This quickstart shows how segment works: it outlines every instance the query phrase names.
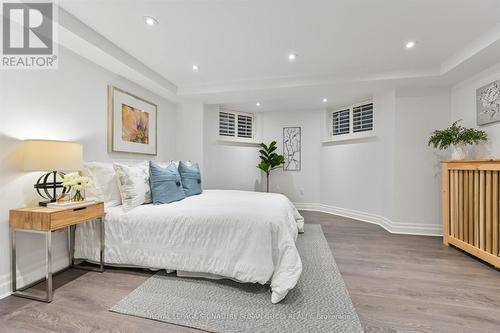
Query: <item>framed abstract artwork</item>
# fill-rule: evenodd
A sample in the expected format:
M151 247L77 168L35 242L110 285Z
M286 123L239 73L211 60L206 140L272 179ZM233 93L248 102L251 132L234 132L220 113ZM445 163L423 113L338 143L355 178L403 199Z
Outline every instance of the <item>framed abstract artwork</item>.
M481 87L476 90L477 116L477 125L483 125L495 122L500 121L500 80L499 80Z
M157 155L157 105L125 91L110 85L108 89L108 152L121 152L153 155Z
M283 152L284 160L283 171L301 171L301 127L283 127Z

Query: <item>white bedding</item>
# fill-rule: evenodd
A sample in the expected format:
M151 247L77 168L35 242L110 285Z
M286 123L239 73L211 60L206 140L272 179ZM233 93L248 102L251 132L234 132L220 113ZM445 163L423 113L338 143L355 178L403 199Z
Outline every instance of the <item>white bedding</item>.
M181 201L163 205L142 205L125 213L121 206L108 208L105 220L105 263L110 264L127 265L151 268L206 273L227 277L241 282L266 284L269 280L272 290L271 302L276 303L281 301L296 284L302 271L302 263L295 244L298 232L303 232L303 219L288 198L280 194L222 190L204 190L202 194L189 197ZM98 261L99 231L95 222L77 226L74 257Z

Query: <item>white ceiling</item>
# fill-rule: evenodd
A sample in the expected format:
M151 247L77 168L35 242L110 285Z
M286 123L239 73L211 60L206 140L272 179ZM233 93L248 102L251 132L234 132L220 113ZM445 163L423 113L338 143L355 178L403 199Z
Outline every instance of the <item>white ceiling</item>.
M448 83L438 78L498 40L482 45L477 43L496 30L500 21L500 1L496 0L274 0L222 0L134 1L60 0L60 6L125 51L177 86L179 95L199 99L205 102L225 103L234 107L255 108L255 101L261 101L262 109L307 108L322 107L321 98L326 96L331 104L372 94L374 90L396 80L409 80L422 77L432 78L441 83ZM145 26L143 18L146 14L152 16L160 23L154 27ZM403 46L409 39L419 41L414 49L408 50ZM290 52L298 53L297 61L290 62L287 57ZM200 70L194 74L192 64L199 64Z

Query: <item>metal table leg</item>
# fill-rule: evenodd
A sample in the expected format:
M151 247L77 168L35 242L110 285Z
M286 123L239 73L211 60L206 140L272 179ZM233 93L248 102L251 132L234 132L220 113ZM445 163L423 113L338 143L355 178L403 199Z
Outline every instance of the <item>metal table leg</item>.
M69 264L71 268L73 266L74 258L74 230L76 227L75 225L72 225L68 226L68 240L69 260Z
M17 280L16 249L16 233L15 229L11 229L11 274L12 290L14 293L17 289Z
M51 302L53 298L53 275L58 272L53 273L52 252L52 231L41 231L18 229L11 229L11 268L12 272L11 276L12 290L12 295L44 302ZM32 233L43 234L46 239L46 266L47 268L45 277L43 278L18 288L17 283L16 231ZM57 272L65 270L70 267L92 271L104 272L104 259L105 237L105 231L103 217L99 218L100 234L100 260L99 267L94 267L80 266L79 263L75 263L74 257L75 225L69 226L68 232L69 252L70 266L63 269ZM46 286L45 297L35 293L25 291L29 288L43 281L46 281Z
M100 251L99 257L100 257L99 267L83 266L80 264L86 260L81 260L77 263L75 262L74 258L74 254L75 232L76 226L71 226L69 230L70 236L69 234L70 244L70 266L79 269L91 271L104 272L104 255L105 239L105 235L104 222L102 217L97 219L99 221L100 239L100 247L99 251Z
M12 295L44 302L51 302L53 298L52 269L52 250L51 231L28 231L35 233L43 233L46 238L46 265L47 269L45 278L38 280L18 289L17 286L16 257L16 229L11 229L12 243L11 249L12 281ZM45 296L39 296L34 293L25 291L28 288L46 279L46 292Z
M104 272L104 252L105 246L104 248L105 242L105 237L104 222L102 216L99 220L100 228L100 271L103 272Z

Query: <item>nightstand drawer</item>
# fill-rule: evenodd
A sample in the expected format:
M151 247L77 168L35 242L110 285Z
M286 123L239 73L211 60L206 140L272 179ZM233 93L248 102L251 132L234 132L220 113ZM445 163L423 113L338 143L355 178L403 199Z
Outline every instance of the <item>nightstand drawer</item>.
M11 228L15 229L36 230L40 231L55 230L63 228L72 225L85 222L85 221L102 217L105 215L104 210L104 205L101 201L95 203L73 207L61 208L39 207L30 207L10 210L10 214L9 223Z
M93 219L104 216L104 207L102 203L100 203L95 205L79 207L58 212L51 214L50 227L51 230L62 228L76 223L80 221Z

